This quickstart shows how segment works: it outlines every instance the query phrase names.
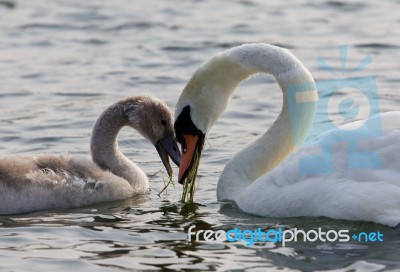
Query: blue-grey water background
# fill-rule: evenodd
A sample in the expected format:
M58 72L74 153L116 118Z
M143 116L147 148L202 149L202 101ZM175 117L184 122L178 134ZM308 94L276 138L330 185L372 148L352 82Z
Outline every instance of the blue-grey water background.
M265 42L283 46L292 50L312 72L317 80L334 79L343 75L330 73L316 66L316 57L322 57L335 69L340 70L338 45L348 45L347 68L352 69L369 54L374 62L354 75L376 75L381 111L399 110L400 96L397 91L400 81L400 0L370 1L284 1L240 0L206 1L54 0L0 0L0 153L40 153L89 155L89 140L92 124L102 110L113 101L126 96L147 93L163 99L173 108L185 84L198 65L217 52L242 43ZM282 96L274 80L268 76L260 76L247 81L238 88L226 112L210 132L199 171L200 178L195 205L180 205L181 186L170 187L161 197L157 196L166 181L166 176L154 147L132 130L124 130L120 138L120 146L125 154L140 165L151 178L151 194L111 203L106 203L64 211L48 211L0 217L0 271L81 271L180 270L313 271L369 271L400 270L400 231L376 224L333 220L325 218L262 218L242 213L233 204L219 203L216 199L216 183L225 163L242 147L263 133L280 111ZM325 242L291 243L284 247L279 243L263 243L248 248L243 243L213 242L186 242L186 230L192 223L203 229L257 228L346 229L353 231L381 231L385 236L384 243L333 243Z

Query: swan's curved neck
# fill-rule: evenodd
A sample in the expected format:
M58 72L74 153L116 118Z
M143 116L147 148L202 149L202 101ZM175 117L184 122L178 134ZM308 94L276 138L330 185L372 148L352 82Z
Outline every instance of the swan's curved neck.
M91 138L91 152L93 161L102 168L110 171L116 175L122 177L133 185L135 182L135 185L140 186L139 182L142 180L147 178L143 171L138 166L123 155L118 148L118 144L117 137L121 129L129 123L124 113L124 107L118 104L114 104L105 110L97 120L94 126Z
M199 120L200 126L204 128L203 133L207 131L225 109L234 90L239 83L250 76L259 73L265 73L272 74L276 79L283 93L283 102L282 111L274 123L262 137L248 146L231 159L225 168L218 183L217 194L219 200L232 200L251 183L259 177L272 169L290 153L294 147L302 142L310 130L314 118L316 103L318 98L313 77L298 59L286 49L264 44L246 45L228 50L214 57L203 65L196 73L188 85L205 81L200 92L190 94L198 97L193 101L200 101L203 107L196 106L199 116L210 116L202 120L196 116L192 116L193 120ZM213 97L211 103L209 97Z

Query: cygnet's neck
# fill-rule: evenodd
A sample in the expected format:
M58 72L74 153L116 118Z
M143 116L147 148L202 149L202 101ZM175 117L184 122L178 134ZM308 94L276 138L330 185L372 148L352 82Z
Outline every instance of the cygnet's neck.
M114 174L127 180L130 184L135 186L138 189L142 189L146 190L148 179L146 175L138 166L123 155L120 151L118 147L117 137L120 131L123 127L128 125L128 120L125 114L123 105L116 103L105 110L97 120L94 126L91 139L91 152L93 161L103 169L111 171Z

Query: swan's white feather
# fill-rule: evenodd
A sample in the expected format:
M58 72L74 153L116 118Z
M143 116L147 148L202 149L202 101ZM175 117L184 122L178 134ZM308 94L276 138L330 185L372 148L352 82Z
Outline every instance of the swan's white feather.
M278 217L311 216L325 216L337 219L361 220L374 222L396 227L400 222L400 146L399 142L400 136L400 128L397 124L400 119L400 112L393 112L380 115L385 129L380 136L363 141L361 146L367 147L368 151L379 155L381 162L379 169L370 169L354 170L347 168L346 159L348 152L345 145L338 145L332 149L332 155L333 169L332 173L314 175L302 173L299 167L299 160L311 154L318 154L321 144L326 144L327 141L334 141L340 130L331 131L319 136L314 145L300 148L275 168L268 173L256 180L241 193L236 196L235 201L240 208L246 212L263 216ZM331 162L323 155L320 162L322 167L328 167ZM399 129L387 130L395 127ZM351 122L348 126L354 126Z

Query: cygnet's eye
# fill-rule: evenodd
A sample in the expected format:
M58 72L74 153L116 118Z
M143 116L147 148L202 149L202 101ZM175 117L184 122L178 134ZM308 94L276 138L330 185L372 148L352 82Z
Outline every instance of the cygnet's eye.
M165 120L161 120L161 123L165 128L167 124L167 121Z

